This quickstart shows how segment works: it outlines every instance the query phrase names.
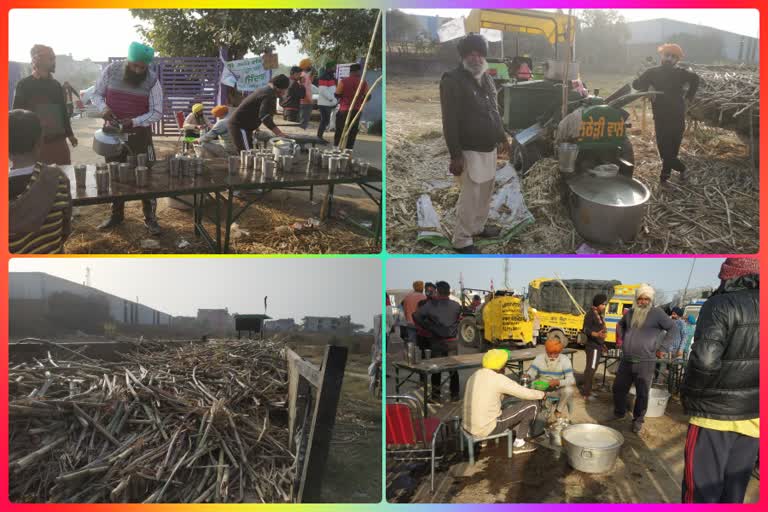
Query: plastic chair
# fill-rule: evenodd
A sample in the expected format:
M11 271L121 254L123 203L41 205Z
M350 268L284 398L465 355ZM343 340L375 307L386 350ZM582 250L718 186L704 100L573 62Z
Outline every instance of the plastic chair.
M430 460L430 490L434 493L435 468L437 463L445 458L445 453L437 455L437 440L439 435L445 432L444 423L437 417L423 417L423 405L418 398L406 395L387 396L386 413L386 450L387 456L399 461Z
M469 458L469 464L473 466L475 462L474 451L474 443L495 439L497 443L499 438L507 437L507 457L512 459L513 452L514 432L510 429L505 430L504 432L483 437L478 437L474 436L462 428L462 439L467 442L467 446ZM463 442L462 444L462 451L463 449Z

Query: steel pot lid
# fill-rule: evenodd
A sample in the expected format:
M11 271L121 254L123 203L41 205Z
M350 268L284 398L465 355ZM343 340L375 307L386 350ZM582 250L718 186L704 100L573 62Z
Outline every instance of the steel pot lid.
M591 450L610 450L618 448L622 446L624 442L624 438L622 434L616 430L602 425L585 423L579 424L571 425L562 430L561 435L563 440L580 448Z
M597 177L587 173L572 177L568 182L568 186L573 193L584 199L604 206L623 207L633 207L646 203L650 197L650 190L643 184L637 180L622 176L608 177Z

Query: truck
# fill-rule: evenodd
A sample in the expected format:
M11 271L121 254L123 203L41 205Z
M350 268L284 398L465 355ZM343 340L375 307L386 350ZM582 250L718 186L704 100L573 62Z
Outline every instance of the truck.
M484 351L497 346L532 347L550 337L559 339L566 346L573 343L584 344L585 338L582 329L585 314L591 306L594 295L602 293L609 297L605 318L608 330L607 343L616 343L616 324L627 310L632 307L635 291L640 284L623 284L615 280L592 280L539 278L530 282L526 293L520 294L504 290L486 293L486 300L477 311L464 310L459 329L459 336L462 343ZM466 296L463 289L462 298Z

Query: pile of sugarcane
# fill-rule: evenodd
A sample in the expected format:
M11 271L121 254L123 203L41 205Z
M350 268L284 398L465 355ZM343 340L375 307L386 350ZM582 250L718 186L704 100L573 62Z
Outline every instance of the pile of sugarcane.
M759 68L752 66L715 66L693 65L690 69L697 73L701 79L698 91L688 110L689 116L708 125L719 127L734 131L743 137L757 137L759 128Z
M9 367L9 484L11 501L87 503L100 502L288 502L295 471L295 456L289 448L285 404L287 393L287 374L283 341L273 339L258 341L214 341L167 348L144 342L117 364L74 354L68 360L38 359Z

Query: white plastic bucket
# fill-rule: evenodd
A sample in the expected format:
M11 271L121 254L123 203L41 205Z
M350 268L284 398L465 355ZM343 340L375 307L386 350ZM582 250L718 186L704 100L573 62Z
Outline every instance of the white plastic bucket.
M651 388L649 394L648 405L645 417L655 418L663 416L664 414L671 395L667 390L658 388ZM630 393L633 397L634 400L637 394L634 386L630 389Z

